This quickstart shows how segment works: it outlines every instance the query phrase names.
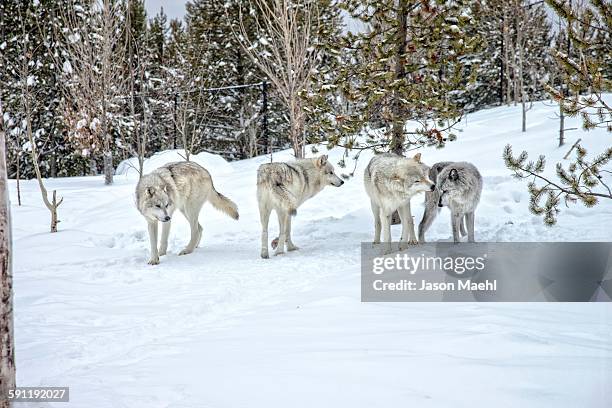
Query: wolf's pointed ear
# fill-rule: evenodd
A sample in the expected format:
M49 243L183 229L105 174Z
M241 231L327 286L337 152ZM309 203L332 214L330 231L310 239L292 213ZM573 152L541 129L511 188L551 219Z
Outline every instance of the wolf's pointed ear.
M418 163L420 163L421 157L421 153L417 153L413 158L413 160L417 162Z
M449 179L453 181L459 180L457 179L459 178L458 171L454 168L450 170L449 175Z
M147 193L152 197L155 193L155 189L152 187L148 187L147 189Z
M316 165L318 168L322 168L323 167L327 164L328 156L326 155L322 155L318 157L316 161Z

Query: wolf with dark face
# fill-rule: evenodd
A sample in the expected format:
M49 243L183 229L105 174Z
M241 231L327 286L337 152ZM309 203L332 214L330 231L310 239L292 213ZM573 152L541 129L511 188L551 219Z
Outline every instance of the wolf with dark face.
M468 242L475 242L474 235L475 210L479 203L483 184L482 178L476 167L470 163L464 162L442 162L434 164L431 168L430 173L436 180L436 189L426 197L425 210L419 228L419 242L425 242L425 233L431 225L442 207L448 207L451 212L451 224L454 242L458 244L462 235L465 235L464 221L467 227Z
M338 187L344 184L343 180L335 174L333 166L328 160L327 154L315 158L300 159L293 162L281 163L269 163L259 166L257 174L257 195L262 226L261 245L261 258L268 258L268 225L270 215L273 209L278 217L280 229L275 255L283 254L286 246L288 251L292 251L298 249L291 240L291 217L296 215L297 209L302 203L319 193L323 188L329 185Z
M371 201L375 230L374 243L380 243L381 230L385 244L385 252L391 252L391 238L390 227L392 214L397 210L402 224L401 248L418 243L415 234L410 205L410 199L415 195L421 192L430 192L435 189L435 185L428 177L425 166L421 163L421 157L420 153L411 158L407 158L391 153L387 153L374 156L366 168L364 174L364 183L366 191Z
M201 240L202 228L198 220L200 211L204 203L208 201L217 209L237 220L239 216L236 204L215 190L211 177L208 171L194 162L176 162L167 164L142 177L136 188L136 196L137 208L147 221L150 240L151 256L148 263L154 265L159 263L159 256L166 255L171 221L174 212L178 209L187 219L190 225L191 233L189 244L178 254L183 255L193 252ZM162 232L159 251L157 247L158 222L162 222Z

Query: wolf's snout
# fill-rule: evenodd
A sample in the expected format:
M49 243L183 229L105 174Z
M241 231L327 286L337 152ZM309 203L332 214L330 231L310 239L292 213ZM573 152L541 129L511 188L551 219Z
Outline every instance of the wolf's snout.
M341 180L339 186L340 184L340 186L344 184L344 182L345 181Z
M434 185L433 183L430 188L431 191L434 191L436 187L435 183Z
M169 216L165 216L163 220L163 222L167 222L171 220L171 217Z

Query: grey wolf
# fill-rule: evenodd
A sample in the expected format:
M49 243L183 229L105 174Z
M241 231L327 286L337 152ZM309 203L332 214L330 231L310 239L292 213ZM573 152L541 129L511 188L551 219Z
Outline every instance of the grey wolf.
M436 216L440 211L442 207L438 207L439 199L439 191L436 189L433 191L425 193L425 210L423 214L423 217L419 225L419 243L426 243L424 236L426 230L430 227ZM442 171L442 169L453 162L449 161L437 162L429 168L428 172L430 180L436 182L438 174ZM465 222L460 222L460 232L461 236L465 236L467 234L464 226Z
M426 167L421 162L421 154L416 154L412 159L390 153L373 156L364 173L364 183L367 194L370 198L375 230L374 243L380 243L381 230L382 230L386 253L391 250L391 235L390 228L392 215L397 209L402 225L401 248L418 243L415 234L410 205L410 199L415 195L421 192L429 192L434 191L435 185L427 176Z
M475 166L467 162L442 162L432 165L430 172L430 177L435 177L437 188L426 197L425 210L419 226L419 242L425 242L425 233L431 225L442 207L447 206L451 212L451 224L454 242L458 244L462 235L466 235L464 222L467 228L468 242L475 242L474 235L475 210L479 203L483 184L481 175Z
M328 162L328 155L323 155L315 158L301 159L292 162L282 163L269 163L259 166L257 174L257 196L262 227L261 242L261 258L268 258L268 225L271 211L275 210L279 223L279 235L275 255L283 254L286 245L288 251L299 249L294 244L291 238L291 217L296 215L298 207L304 202L319 193L325 186L330 185L338 187L344 184L343 180L335 174L332 164Z
M199 213L204 203L208 201L218 210L237 220L239 216L236 204L226 197L215 190L211 176L205 168L193 162L173 162L165 165L142 177L136 187L136 196L137 208L147 221L150 241L151 255L148 263L152 265L159 264L159 256L166 255L172 216L177 209L186 217L190 225L191 234L189 243L178 255L190 254L198 245L201 239L202 227L198 222ZM162 222L162 232L159 250L157 249L158 233L158 222Z

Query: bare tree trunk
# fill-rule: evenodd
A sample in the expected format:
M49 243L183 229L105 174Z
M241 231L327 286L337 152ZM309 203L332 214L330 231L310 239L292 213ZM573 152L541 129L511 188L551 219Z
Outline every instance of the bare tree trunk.
M523 43L525 26L528 22L528 13L522 5L518 5L521 11L516 13L517 33L516 41L518 49L518 58L517 62L518 68L517 70L518 78L517 82L519 91L522 110L522 132L526 132L527 95L526 94L524 80L524 51L526 44Z
M404 55L406 51L407 31L408 1L400 0L398 20L398 31L395 46L395 63L394 72L396 81L402 80L405 76ZM399 95L395 94L392 107L393 118L391 142L389 147L392 152L402 155L404 151L405 131L405 121L400 119L402 116L402 103Z
M520 48L519 49L518 72L519 78L519 89L521 98L522 114L522 132L526 132L526 115L527 109L526 102L527 104L526 97L526 92L524 88L523 71L523 67L524 61L522 41L521 35L519 34L517 42L518 42Z
M26 119L26 131L31 147L31 157L37 180L44 204L50 212L51 216L50 232L53 233L57 232L58 217L57 216L57 209L63 201L63 198L57 201L56 196L56 190L53 190L51 203L48 198L48 193L43 181L39 166L37 148L33 137L31 125L31 111L29 101L29 94L27 90L25 90L23 95Z
M558 146L560 147L564 145L565 143L564 126L565 128L565 116L560 103L559 108L560 113L559 118L560 118L559 137L559 142Z
M0 100L0 408L9 408L10 404L8 400L8 390L15 387L16 383L15 357L14 352L13 304L11 258L11 234L9 200L7 183L6 150L2 106Z
M511 72L510 51L512 44L510 40L510 36L508 22L507 13L507 9L508 8L504 7L503 34L503 40L505 45L504 50L504 62L506 73L505 72L506 84L506 91L505 102L509 107L511 100L511 88L510 84L511 76L510 77Z
M103 139L104 143L103 156L103 162L105 182L106 185L109 185L113 183L113 172L114 174L113 163L111 145L112 139L109 133L107 114L106 97L105 91L102 96L102 117Z
M17 166L16 169L16 180L17 196L18 206L22 205L21 199L20 178L20 151L18 151L16 155ZM21 148L18 142L18 148L21 149Z
M304 118L301 107L301 105L297 99L291 101L291 106L289 114L290 120L290 126L291 138L295 157L298 159L305 157Z

